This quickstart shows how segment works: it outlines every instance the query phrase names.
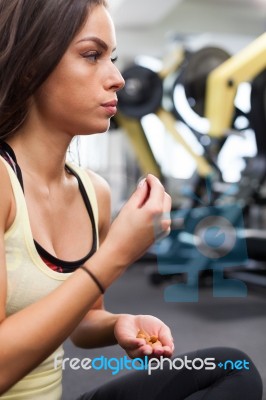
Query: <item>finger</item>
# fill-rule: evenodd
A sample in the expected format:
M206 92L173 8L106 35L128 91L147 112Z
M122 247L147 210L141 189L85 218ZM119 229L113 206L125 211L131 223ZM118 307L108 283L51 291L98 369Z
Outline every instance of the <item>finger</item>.
M159 339L163 346L166 346L169 347L173 352L174 348L174 342L173 337L170 330L168 326L164 325L163 325L160 330L159 335Z
M134 353L134 357L138 357L142 358L146 356L151 356L149 355L153 354L153 349L151 345L146 343L144 344L146 345L141 346L137 349L133 350L132 353Z
M137 187L137 188L130 198L130 202L133 203L136 208L139 208L143 206L149 196L149 186L146 179L142 179L144 180L141 180Z
M161 343L162 342L158 341L152 344L153 354L157 356L163 355L164 353L164 348Z
M128 339L123 341L123 343L120 343L122 347L126 350L130 350L131 351L139 348L146 345L146 343L145 339L134 338L134 337L132 338L128 338Z
M150 191L149 192L149 196L147 199L146 204L148 205L155 210L158 209L158 214L161 214L163 206L164 198L165 191L163 186L159 180L159 179L154 176L150 174L149 174L146 179L149 186Z
M172 205L172 200L169 194L167 193L165 193L163 205L163 213L161 219L161 227L163 231L168 233L169 229L171 226L171 217L170 213Z
M163 346L163 355L166 357L170 357L173 355L174 349L174 345L171 349L169 346Z
M164 215L168 217L169 220L170 217L170 213L172 206L172 200L171 196L167 193L165 192L164 196L163 205L163 211Z
M141 347L137 349L133 349L128 351L128 355L132 358L142 358L146 356L150 356L155 357L163 356L168 358L172 356L173 354L173 349L167 346L161 346L155 347L147 344L147 345Z
M153 349L151 345L146 344L136 349L134 349L128 352L128 355L129 353L130 357L135 358L137 357L142 358L145 356L151 356L149 355L153 354Z
M158 216L154 217L153 222L154 230L154 234L156 241L158 241L168 236L171 232L171 221L170 214L168 213L162 216Z

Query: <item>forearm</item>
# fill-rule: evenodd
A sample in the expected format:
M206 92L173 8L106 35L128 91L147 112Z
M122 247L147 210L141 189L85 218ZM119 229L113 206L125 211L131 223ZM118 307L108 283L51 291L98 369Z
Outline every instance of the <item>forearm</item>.
M41 300L5 319L0 325L0 343L5 344L0 347L0 394L6 390L38 365L54 351L73 331L84 317L100 295L99 289L84 271L80 270L71 275L68 280L50 294ZM106 258L102 259L98 252L91 258L90 267L96 275L96 268L99 277L104 267L104 283L107 287L115 278L117 273L117 269L112 265L107 266ZM114 274L112 277L112 270Z
M105 310L98 309L96 310L91 310L86 317L75 330L71 335L71 339L76 346L83 348L94 348L108 346L118 344L114 334L114 327L120 314L113 314Z

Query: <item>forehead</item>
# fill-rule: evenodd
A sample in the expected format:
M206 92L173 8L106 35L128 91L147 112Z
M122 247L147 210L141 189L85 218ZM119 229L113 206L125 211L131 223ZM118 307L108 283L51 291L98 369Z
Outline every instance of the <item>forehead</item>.
M112 48L116 47L116 38L114 25L110 15L107 9L103 5L99 5L94 7L90 12L83 26L76 36L75 35L74 42L76 43L88 37L97 37L104 41L108 46L108 47Z

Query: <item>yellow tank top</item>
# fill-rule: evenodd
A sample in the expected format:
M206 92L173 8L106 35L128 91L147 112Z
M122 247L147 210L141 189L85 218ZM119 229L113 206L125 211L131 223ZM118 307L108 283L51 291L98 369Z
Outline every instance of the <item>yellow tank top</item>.
M23 192L15 173L6 161L1 156L0 159L5 165L8 171L15 199L16 207L16 215L13 224L5 234L6 263L7 269L7 291L6 314L9 316L35 302L47 295L56 288L71 275L54 271L45 264L37 252L31 230L27 208ZM61 399L62 391L61 380L62 382L62 369L58 360L63 359L63 347L62 345L41 364L4 394L0 398L6 400L57 400ZM98 227L98 212L96 196L93 186L87 173L81 168L71 164L71 169L78 174L89 197L95 220L96 227ZM55 356L57 361L55 369Z

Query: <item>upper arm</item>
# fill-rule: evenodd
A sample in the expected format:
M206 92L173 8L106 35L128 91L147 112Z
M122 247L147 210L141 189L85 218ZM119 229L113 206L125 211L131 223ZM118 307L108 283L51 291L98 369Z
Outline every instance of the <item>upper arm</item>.
M110 188L106 180L101 177L97 174L91 171L88 171L91 180L95 190L97 200L99 217L98 227L100 244L102 243L106 236L108 232L110 226L111 216L111 199Z
M0 324L5 318L6 295L7 291L7 282L5 260L3 237L3 235L1 231L0 248Z
M88 170L88 173L92 182L95 192L97 200L99 217L98 227L99 233L99 238L100 244L103 242L108 232L110 226L111 216L111 194L110 187L106 180L99 175L94 172ZM103 296L100 296L96 302L91 309L95 310L100 309L104 309Z
M98 222L99 240L100 244L103 242L108 232L110 226L111 216L111 193L109 185L106 180L97 174L89 170L87 171L94 187L97 200L99 218ZM96 302L91 309L104 309L103 296L101 296Z
M89 170L87 172L90 178L94 188L96 196L98 208L98 213L99 217L98 222L99 240L100 244L103 242L108 232L110 226L111 214L111 201L110 188L107 182L101 177L97 174ZM83 319L75 330L71 336L72 341L77 345L77 340L81 336L83 331L82 327L86 326L86 322L89 322L92 314L91 311L98 310L104 310L104 297L102 294L87 313Z
M0 322L5 319L5 310L6 302L7 286L6 259L5 255L4 234L9 227L13 221L14 217L14 202L12 202L13 197L11 184L9 176L5 166L0 161Z

